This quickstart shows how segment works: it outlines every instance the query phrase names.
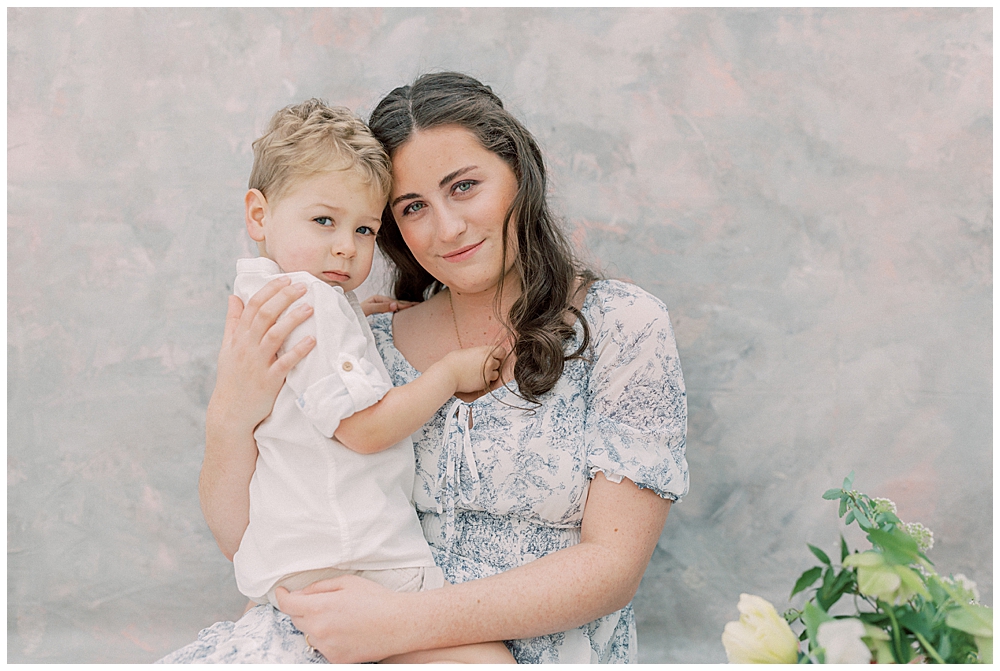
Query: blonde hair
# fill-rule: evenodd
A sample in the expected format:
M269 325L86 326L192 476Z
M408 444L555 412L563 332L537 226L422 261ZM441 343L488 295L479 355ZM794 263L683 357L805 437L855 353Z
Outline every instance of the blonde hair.
M333 170L352 170L382 198L388 198L391 179L389 158L362 120L345 107L331 107L321 100L313 98L302 103L285 107L274 114L265 133L253 143L254 161L249 180L249 188L259 190L268 199L278 199L288 187L291 180Z

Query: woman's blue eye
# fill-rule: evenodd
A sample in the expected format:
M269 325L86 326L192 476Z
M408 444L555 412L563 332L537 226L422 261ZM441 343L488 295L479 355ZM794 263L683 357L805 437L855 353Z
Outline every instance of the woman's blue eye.
M465 180L460 182L459 182L454 186L454 190L464 193L467 192L474 186L475 182L471 180Z
M415 213L425 207L424 203L418 202L413 202L405 207L402 212L403 216Z
M321 217L317 217L312 220L322 226L330 226L334 224L333 218L322 216Z

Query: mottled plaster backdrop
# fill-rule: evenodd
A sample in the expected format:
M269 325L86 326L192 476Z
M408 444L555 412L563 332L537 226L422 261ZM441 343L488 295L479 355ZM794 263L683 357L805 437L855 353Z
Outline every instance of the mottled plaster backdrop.
M902 517L934 529L938 569L969 575L992 605L992 10L525 10L311 9L307 10L11 9L8 17L8 662L149 661L194 638L201 626L239 615L244 601L200 514L195 483L203 451L203 421L236 257L252 254L240 213L253 141L275 109L315 95L369 113L382 94L426 71L458 68L489 82L541 141L552 173L552 198L580 250L607 274L631 279L664 300L671 310L688 387L691 494L674 509L635 602L642 661L724 661L719 636L742 591L759 594L785 609L793 578L812 563L804 542L831 548L837 540L836 507L818 497L854 469L861 490L896 500Z

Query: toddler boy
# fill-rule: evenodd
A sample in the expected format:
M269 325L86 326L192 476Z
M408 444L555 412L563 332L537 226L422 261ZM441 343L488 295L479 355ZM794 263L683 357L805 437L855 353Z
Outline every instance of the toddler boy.
M278 111L265 134L254 143L254 163L245 200L247 230L259 248L260 258L238 260L234 293L246 302L269 281L283 274L307 285L307 293L289 309L306 301L315 312L286 339L293 344L309 334L317 340L314 349L289 373L270 414L254 431L260 455L250 485L250 521L234 559L238 589L255 602L277 606L274 594L278 585L294 591L319 580L349 573L365 577L397 591L419 591L443 586L443 575L434 563L411 501L414 473L413 447L409 437L456 393L481 390L498 377L499 360L489 347L453 351L408 385L393 388L354 290L370 273L375 243L390 186L389 158L364 124L345 108L331 108L316 99ZM461 661L505 661L475 656ZM495 648L497 643L465 648Z

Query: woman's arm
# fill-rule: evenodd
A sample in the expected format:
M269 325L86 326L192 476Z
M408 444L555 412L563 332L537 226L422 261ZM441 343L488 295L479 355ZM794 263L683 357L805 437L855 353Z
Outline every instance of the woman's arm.
M277 590L280 607L331 662L359 662L383 659L391 654L477 642L534 637L575 628L627 605L634 596L661 533L671 504L650 490L641 490L627 479L615 485L598 472L591 483L582 526L580 543L499 575L427 592L397 594L363 579L348 576L320 582L296 593Z
M311 338L304 339L278 358L277 353L288 334L312 313L312 307L304 306L293 311L278 321L278 317L306 291L303 284L291 285L287 278L279 278L266 285L244 307L238 297L230 296L222 346L219 354L216 385L206 414L206 448L199 481L199 492L203 514L221 550L230 561L238 548L249 519L249 483L255 468L257 453L253 432L257 425L270 414L273 404L289 370L311 350L315 343Z

